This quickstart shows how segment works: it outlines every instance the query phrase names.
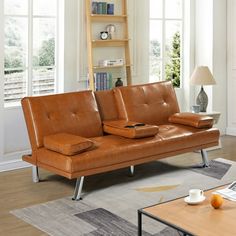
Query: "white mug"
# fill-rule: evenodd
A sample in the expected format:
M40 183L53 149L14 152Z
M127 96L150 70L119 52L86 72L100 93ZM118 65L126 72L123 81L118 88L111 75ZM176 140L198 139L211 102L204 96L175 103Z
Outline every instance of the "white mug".
M189 197L190 201L196 201L200 200L203 196L203 191L200 189L192 189L190 190L189 191Z

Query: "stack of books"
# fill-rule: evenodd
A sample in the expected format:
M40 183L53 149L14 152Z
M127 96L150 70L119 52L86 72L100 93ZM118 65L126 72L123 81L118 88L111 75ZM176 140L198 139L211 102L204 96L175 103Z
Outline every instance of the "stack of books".
M105 2L99 2L93 1L92 4L92 14L103 14L114 15L114 4Z
M94 73L94 77L95 89L96 91L107 90L111 89L112 87L112 75L111 73L103 72L96 72L98 73Z

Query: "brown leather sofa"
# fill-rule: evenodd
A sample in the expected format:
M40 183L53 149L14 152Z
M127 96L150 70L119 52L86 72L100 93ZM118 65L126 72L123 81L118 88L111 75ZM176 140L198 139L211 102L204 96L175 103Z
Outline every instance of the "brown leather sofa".
M33 181L38 183L38 167L43 168L70 179L77 178L74 199L80 200L84 177L90 175L126 167L130 167L133 173L134 166L140 164L179 154L201 149L204 166L208 166L207 154L204 149L218 144L219 135L218 129L212 127L213 122L212 118L190 113L180 113L174 89L169 81L156 83L123 87L116 88L112 90L95 92L89 91L76 92L36 97L27 97L21 100L33 154L23 156L23 160L33 164ZM85 144L94 143L92 147L87 146L83 152L63 154L63 142L68 144L68 135L72 135L73 145L79 136L85 138ZM57 143L56 150L48 147L47 137L53 136L60 134L60 141L61 145Z

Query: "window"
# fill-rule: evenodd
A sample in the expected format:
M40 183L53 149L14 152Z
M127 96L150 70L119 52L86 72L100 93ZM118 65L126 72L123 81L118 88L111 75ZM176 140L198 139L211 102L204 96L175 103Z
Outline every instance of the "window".
M5 105L14 105L19 103L20 99L26 96L42 95L55 93L57 89L56 57L57 53L56 47L57 41L58 0L4 0L4 29L5 33L4 52L4 101Z
M150 0L150 45L149 49L150 65L150 72L149 81L152 82L164 80L170 80L175 87L180 87L181 78L183 69L183 45L183 8L184 0Z

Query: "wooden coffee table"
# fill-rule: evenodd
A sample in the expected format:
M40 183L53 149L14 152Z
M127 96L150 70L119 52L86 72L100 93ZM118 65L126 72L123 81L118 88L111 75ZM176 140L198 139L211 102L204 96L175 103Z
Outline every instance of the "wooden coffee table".
M209 190L204 192L205 197L206 195L206 200L198 205L189 205L184 202L184 197L173 200L168 202L162 203L141 209L138 210L138 235L141 236L142 234L142 215L145 215L160 222L173 228L181 232L185 235L213 236L220 235L229 236L236 235L236 202L231 201L224 199L223 206L219 209L214 209L210 203L211 193L217 189L224 188L229 185L225 185L220 187Z

